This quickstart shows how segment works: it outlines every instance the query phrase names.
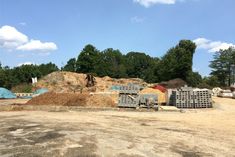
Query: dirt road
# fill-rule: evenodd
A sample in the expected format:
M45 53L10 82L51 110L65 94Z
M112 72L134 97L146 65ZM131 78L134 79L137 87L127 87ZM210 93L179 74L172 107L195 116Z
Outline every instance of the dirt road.
M235 100L229 99L214 98L216 104L214 109L198 110L188 110L184 113L176 112L135 112L105 111L89 112L85 111L73 112L50 112L34 111L6 112L0 112L0 156L5 157L15 156L50 157L55 156L78 157L103 156L106 157L114 156L119 157L178 157L223 156L232 157L235 153Z

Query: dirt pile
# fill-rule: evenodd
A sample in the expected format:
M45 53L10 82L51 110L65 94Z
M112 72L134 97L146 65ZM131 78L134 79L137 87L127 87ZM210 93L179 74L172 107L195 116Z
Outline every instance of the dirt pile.
M83 87L84 89L86 84L85 80L86 76L85 74L81 74L69 72L54 72L50 74L49 74L41 79L40 79L38 83L34 84L36 89L41 88L46 88L50 91L57 92L65 93L72 92L76 92L83 90Z
M84 94L68 93L59 93L49 92L44 94L43 94L33 98L26 103L26 104L35 105L59 105L57 106L63 105L72 106L74 105L83 106L85 105L88 94Z
M114 107L116 106L114 101L112 100L111 96L107 95L95 95L76 93L61 93L49 92L33 98L26 103L28 105L47 105L66 106L73 106L100 107Z
M157 89L150 88L146 88L142 90L141 89L140 94L156 94L158 97L158 102L161 103L166 103L166 93L164 93Z
M115 101L113 101L112 97L109 95L97 94L95 95L89 95L89 98L87 100L86 105L90 107L116 107Z
M88 92L86 91L93 92L100 92L109 91L110 88L114 85L126 85L129 83L133 83L145 86L148 84L141 79L136 78L126 79L114 79L107 76L100 78L102 77L95 77L95 81L96 81L95 87L89 88L86 87L86 74L79 73L65 72L54 72L42 78L39 82L35 84L35 88L46 88L50 91L63 93L78 92Z
M184 86L188 84L183 80L179 78L178 78L164 82L159 83L160 85L166 88L179 88Z

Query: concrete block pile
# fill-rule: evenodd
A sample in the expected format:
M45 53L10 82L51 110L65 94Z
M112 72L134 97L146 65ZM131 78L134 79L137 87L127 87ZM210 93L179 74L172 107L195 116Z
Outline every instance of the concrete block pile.
M212 106L212 94L210 90L203 90L199 89L193 90L193 88L189 87L183 87L174 91L172 91L171 100L171 104L177 107L178 108L211 108Z

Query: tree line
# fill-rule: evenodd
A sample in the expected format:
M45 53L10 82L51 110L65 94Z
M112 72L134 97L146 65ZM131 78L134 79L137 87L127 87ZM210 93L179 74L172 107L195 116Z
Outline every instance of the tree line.
M202 76L197 72L193 72L192 68L193 62L193 58L196 48L196 44L189 40L181 40L177 45L169 49L163 57L152 57L143 52L130 52L124 55L121 51L110 48L101 51L91 44L86 45L76 58L72 58L68 60L67 64L59 69L56 65L52 63L37 65L24 65L12 68L0 66L0 87L4 87L9 89L20 84L26 83L30 83L32 77L36 77L40 78L52 72L60 70L81 73L89 73L99 77L108 76L115 78L139 78L143 79L147 82L152 83L171 80L171 79L180 78L186 81L190 86L208 88L218 86L222 87L227 86L234 82L235 64L235 52L233 48L230 48L226 50L221 50L215 53L213 61L211 61L210 66L212 69L210 76L202 78Z
M152 57L143 52L130 52L125 55L118 50L115 50L111 48L106 49L102 51L97 50L93 45L86 45L77 58L71 58L67 63L62 69L62 70L66 71L86 73L90 73L94 74L98 76L109 76L115 78L131 78L135 77L143 79L147 82L151 83L155 82L166 81L176 78L180 78L186 81L191 85L195 85L199 83L196 82L198 76L200 78L199 74L192 71L192 62L196 47L195 43L189 40L181 40L176 46L168 50L166 54L161 58L156 57Z
M22 84L28 84L32 82L31 78L33 77L37 77L40 78L52 72L57 71L60 69L54 64L50 62L50 63L38 65L22 65L17 67L11 68L7 67L9 66L2 67L1 63L0 66L0 87L2 87L10 89L15 86Z

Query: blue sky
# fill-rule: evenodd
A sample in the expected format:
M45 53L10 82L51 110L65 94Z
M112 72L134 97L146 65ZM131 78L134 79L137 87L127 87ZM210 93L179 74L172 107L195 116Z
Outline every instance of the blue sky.
M194 56L194 70L205 76L209 74L211 69L207 66L215 51L227 48L235 45L235 22L234 18L235 14L235 0L0 0L0 60L3 65L8 65L13 67L23 63L33 63L37 64L50 62L54 62L59 66L63 66L71 57L76 57L86 44L93 44L97 49L102 50L109 48L119 49L124 53L131 51L145 52L150 55L156 57L160 57L164 55L168 49L176 45L182 39L189 39L195 41L198 47Z

